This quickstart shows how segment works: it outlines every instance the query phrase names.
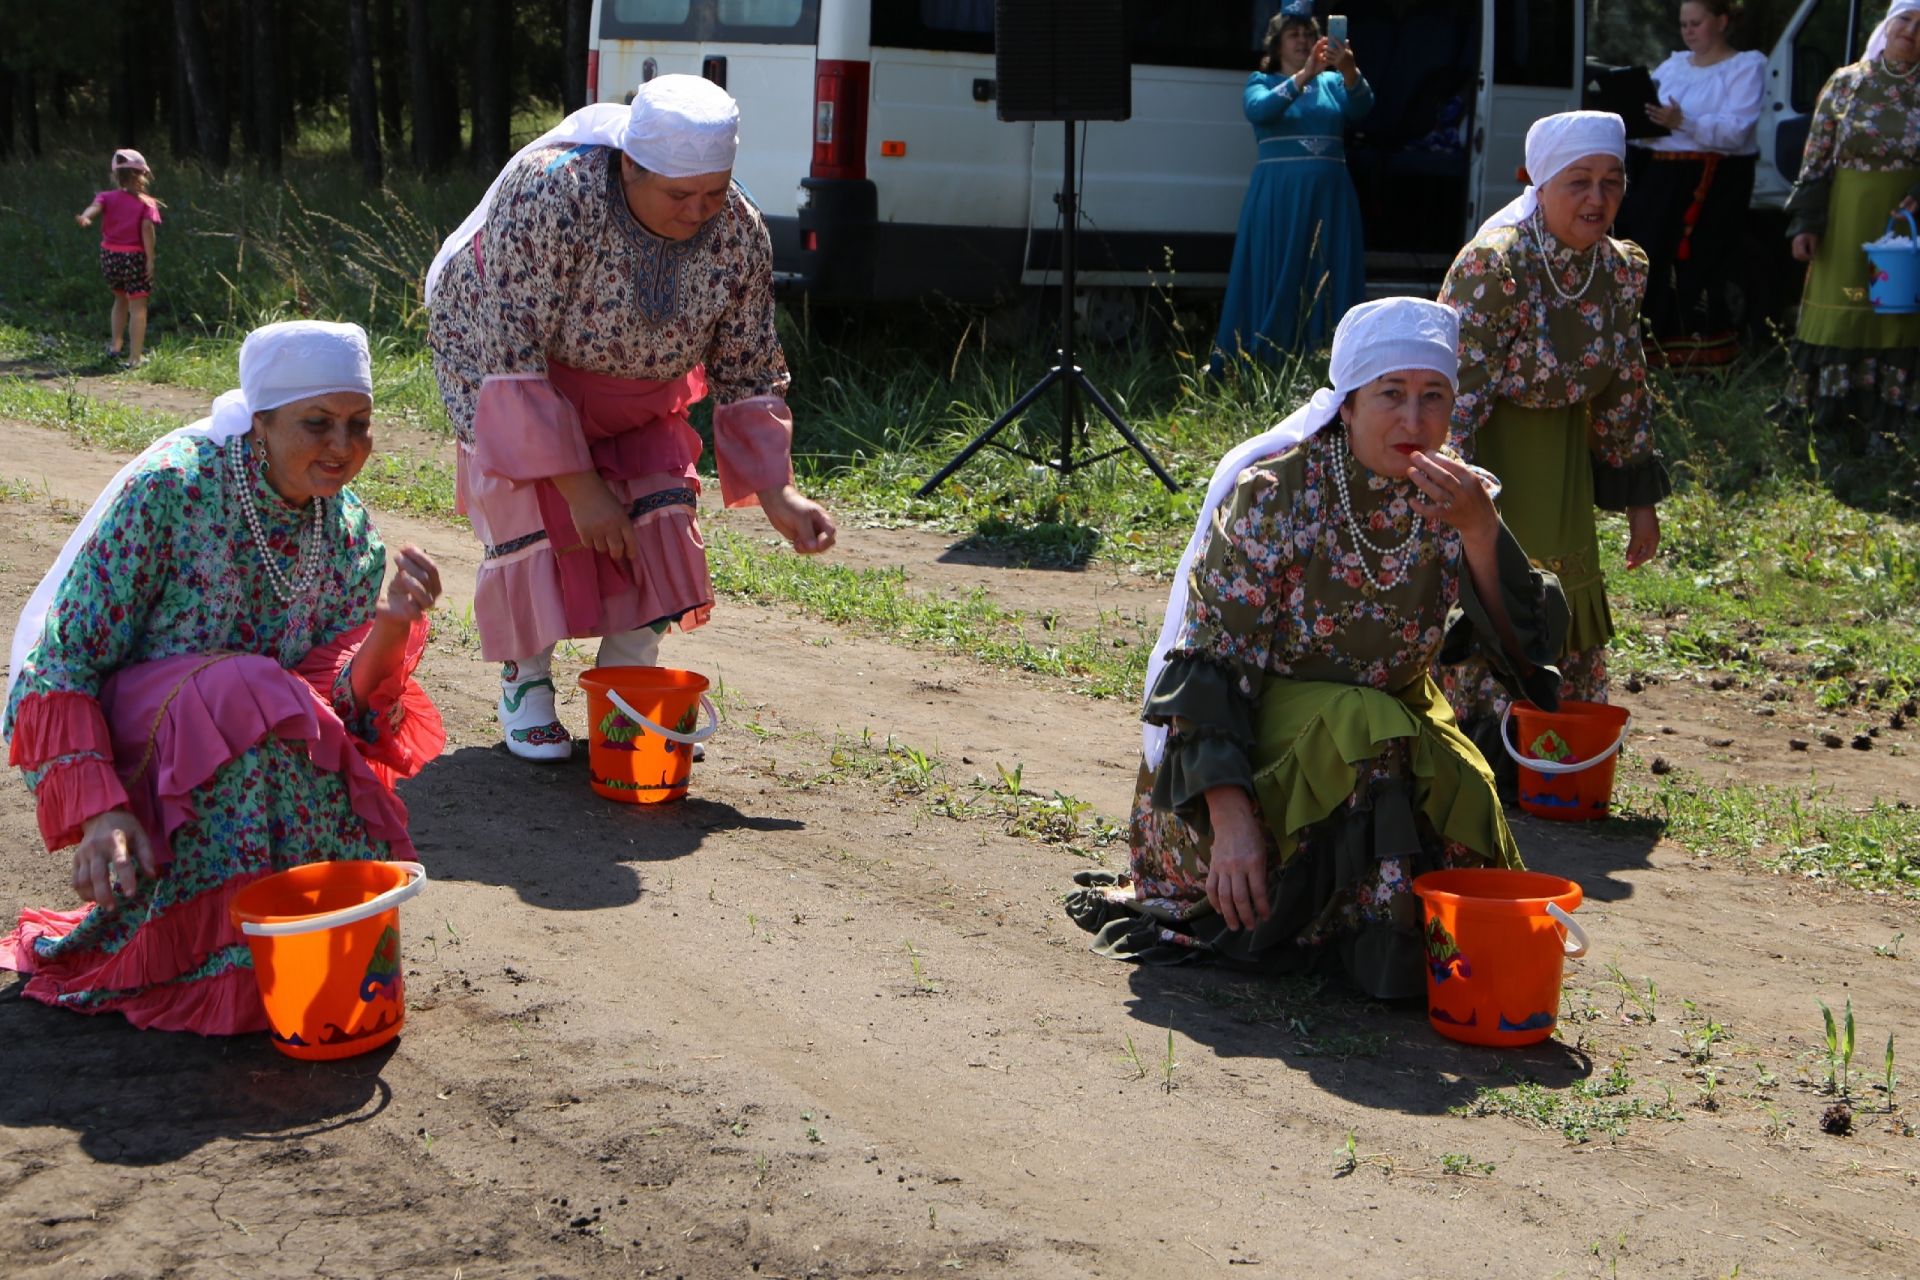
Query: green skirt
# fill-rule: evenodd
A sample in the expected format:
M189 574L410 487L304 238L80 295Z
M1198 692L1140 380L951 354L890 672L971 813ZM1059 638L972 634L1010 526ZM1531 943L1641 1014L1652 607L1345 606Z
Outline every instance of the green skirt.
M1503 400L1497 401L1487 423L1476 433L1474 462L1498 475L1503 487L1498 503L1501 517L1534 565L1558 575L1572 618L1563 655L1605 645L1614 633L1600 562L1595 512L1590 410L1585 401L1557 409L1531 409Z
M1796 335L1802 343L1854 351L1920 347L1920 315L1885 315L1875 312L1868 298L1869 263L1862 246L1885 235L1890 212L1904 197L1920 173L1908 168L1874 173L1837 169L1828 205L1829 222L1807 274Z

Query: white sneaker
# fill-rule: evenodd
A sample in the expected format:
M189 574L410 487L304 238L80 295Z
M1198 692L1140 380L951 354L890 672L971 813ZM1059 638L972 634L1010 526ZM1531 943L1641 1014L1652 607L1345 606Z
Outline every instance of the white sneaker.
M573 741L569 732L557 719L554 687L550 678L544 677L517 683L502 682L502 694L497 711L507 749L518 758L541 762L561 762L572 758Z

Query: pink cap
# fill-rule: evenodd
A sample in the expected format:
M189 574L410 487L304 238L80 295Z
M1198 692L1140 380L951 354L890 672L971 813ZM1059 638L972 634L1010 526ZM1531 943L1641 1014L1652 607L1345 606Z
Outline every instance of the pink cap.
M149 166L139 151L129 148L117 149L113 156L110 168L115 171L126 170L134 170L144 172L150 172Z

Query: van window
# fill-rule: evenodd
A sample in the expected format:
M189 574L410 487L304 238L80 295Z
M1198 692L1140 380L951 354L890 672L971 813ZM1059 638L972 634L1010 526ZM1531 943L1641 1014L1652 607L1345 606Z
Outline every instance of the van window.
M1811 112L1824 85L1833 72L1848 62L1849 0L1820 0L1795 36L1793 47L1793 81L1791 89L1791 106L1797 112Z
M1159 0L1127 0L1127 19L1131 62L1139 64L1247 71L1256 67L1266 24L1280 7L1281 0L1191 0L1179 5ZM993 52L994 0L871 0L871 43L878 46L989 54Z
M1564 0L1496 0L1494 79L1499 84L1544 87L1572 87L1574 81L1575 7Z
M599 35L612 39L758 43L813 43L817 37L819 0L605 0Z
M870 39L872 45L952 52L989 54L993 52L994 0L871 0Z

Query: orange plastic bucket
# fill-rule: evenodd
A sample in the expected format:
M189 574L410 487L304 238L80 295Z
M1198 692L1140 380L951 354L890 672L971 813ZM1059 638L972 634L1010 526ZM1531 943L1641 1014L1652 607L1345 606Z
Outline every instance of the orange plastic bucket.
M1626 739L1632 717L1625 709L1605 704L1568 700L1561 703L1558 711L1548 712L1522 700L1511 703L1501 722L1502 743L1519 768L1518 797L1522 809L1536 817L1560 821L1584 821L1604 818L1609 814L1617 756ZM1509 717L1517 725L1518 750L1506 729Z
M1412 890L1422 899L1428 968L1427 981L1430 1026L1442 1036L1472 1044L1507 1047L1535 1043L1549 1036L1557 1022L1564 958L1585 955L1588 939L1569 914L1583 902L1582 890L1575 882L1543 873L1500 869L1460 869L1425 873L1414 880Z
M706 693L710 682L698 673L661 667L609 666L582 671L577 680L588 696L590 782L596 794L623 803L662 803L686 796L694 746L710 737L718 726L718 714ZM704 730L695 730L700 708L706 708L709 722Z
M229 907L230 918L247 939L274 1046L291 1057L313 1060L337 1059L368 1052L390 1041L400 1032L405 1015L398 906L424 889L427 873L418 863L349 860L308 864L261 878L238 891Z

